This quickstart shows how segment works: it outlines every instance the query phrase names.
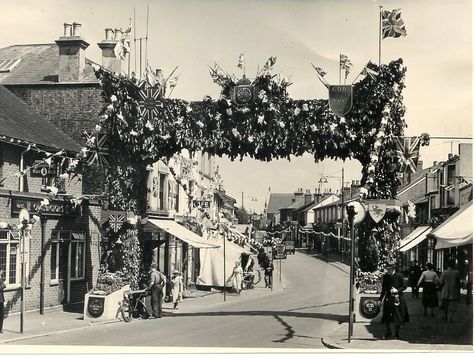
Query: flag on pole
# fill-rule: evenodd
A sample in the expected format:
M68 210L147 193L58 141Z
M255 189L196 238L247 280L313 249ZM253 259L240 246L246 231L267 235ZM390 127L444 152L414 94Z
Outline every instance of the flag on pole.
M150 86L151 87L153 87L159 83L159 82L155 76L153 70L150 65L149 62L147 62L145 71L146 73L146 80Z
M325 70L320 67L315 67L316 72L322 77L323 77L328 73Z
M239 56L237 67L243 69L245 68L245 53L241 53Z
M169 88L172 89L175 87L176 87L180 74L177 75L170 79L168 81Z
M382 11L382 38L391 37L397 38L401 36L405 36L407 35L405 26L404 22L401 17L401 9L396 9L392 11Z
M132 23L130 18L130 22L128 28L124 31L123 32L121 37L114 48L114 53L116 57L121 59L125 59L126 53L130 53L130 36L132 28Z
M340 54L340 69L345 71L345 78L346 80L350 72L350 68L352 67L352 63L351 62L346 55L342 54Z
M270 71L272 67L276 62L276 57L270 57L265 64L262 69L262 72L266 72Z
M418 163L419 155L419 151L421 143L421 137L396 137L396 152L400 162L400 173L416 173Z
M373 80L377 79L376 78L379 74L378 72L371 69L367 67L364 67L360 74L364 76L368 76Z

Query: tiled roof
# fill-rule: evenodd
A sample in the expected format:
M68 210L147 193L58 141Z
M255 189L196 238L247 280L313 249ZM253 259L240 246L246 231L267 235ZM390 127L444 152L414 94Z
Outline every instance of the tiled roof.
M5 136L11 139L18 139L41 145L47 148L58 149L62 149L75 152L80 152L81 146L71 138L53 125L41 115L14 95L0 84L0 135Z
M274 214L278 212L280 208L284 207L287 205L291 204L294 194L292 193L270 193L267 209L267 214Z
M304 203L304 196L299 196L301 197L296 197L292 202L284 206L280 207L282 209L295 209L301 207Z
M15 45L0 49L0 60L15 59L21 58L20 63L13 68L10 72L0 72L0 84L6 85L25 84L58 84L59 60L59 47L55 44ZM98 83L92 67L93 61L86 59L86 63L82 80L78 83Z

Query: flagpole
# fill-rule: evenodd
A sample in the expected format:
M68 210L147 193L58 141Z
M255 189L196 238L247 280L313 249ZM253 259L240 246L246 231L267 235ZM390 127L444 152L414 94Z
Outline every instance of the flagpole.
M137 71L137 57L136 38L136 9L134 8L134 44L134 68L135 74Z
M145 65L147 62L147 53L148 37L149 19L149 3L147 3L147 18L146 29L145 46Z
M379 58L378 65L379 63L379 68L380 70L381 62L381 51L382 33L382 12L383 6L381 5L379 5Z
M130 65L131 67L130 60L131 50L130 46L131 48L131 44L129 47L128 58L128 77L130 77ZM131 23L131 18L129 18L129 19ZM130 30L131 32L131 29Z
M341 75L341 54L340 54L339 69L339 83L342 84Z

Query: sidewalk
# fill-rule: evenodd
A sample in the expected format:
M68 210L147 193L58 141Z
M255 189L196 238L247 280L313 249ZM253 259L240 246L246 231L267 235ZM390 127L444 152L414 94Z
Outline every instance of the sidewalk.
M24 319L24 334L20 334L20 315L16 313L8 316L4 321L3 332L0 336L0 344L20 341L31 338L51 335L63 332L78 331L92 326L105 325L109 325L122 322L121 318L117 318L112 320L92 323L87 320L83 320L82 305L78 305L76 310L67 312L61 307L45 310L45 314L41 315L38 311L26 312ZM240 301L266 296L275 295L284 288L284 278L280 284L277 277L275 281L273 291L264 287L263 280L256 284L255 288L251 290L243 290L240 295L230 293L226 293L226 300L224 303L224 296L222 292L218 291L199 291L195 290L186 292L187 296L179 306L179 310L173 310L173 303L163 303L163 316L173 316L179 313L185 313L194 312L212 307L219 307ZM127 325L124 321L122 324Z
M401 340L382 340L385 330L384 325L379 321L370 323L362 322L362 318L358 317L359 322L354 323L350 344L348 340L348 322L340 324L335 331L322 338L323 345L331 349L343 349L352 351L378 351L385 350L408 351L473 351L473 316L472 305L467 305L464 294L455 315L455 323L442 322L442 314L439 309L435 309L435 317L424 317L424 309L422 305L422 292L418 299L413 299L411 293L411 287L404 291L410 317L410 322L405 324L400 331ZM327 262L329 264L335 266L349 274L349 266L340 262L340 255L330 253L327 257L320 253L302 249L301 252Z

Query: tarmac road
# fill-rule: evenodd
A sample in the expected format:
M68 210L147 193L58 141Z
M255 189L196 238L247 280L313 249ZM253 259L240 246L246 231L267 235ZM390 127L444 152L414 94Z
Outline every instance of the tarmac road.
M321 338L336 328L337 324L346 320L348 308L348 273L335 265L297 252L282 261L283 289L272 292L260 283L254 290L244 291L238 298L234 295L229 297L226 302L222 302L222 294L213 294L200 300L201 305L191 304L194 299L188 299L183 302L180 311L172 311L169 304L165 304L165 315L162 319L134 320L129 323L119 322L106 325L86 327L82 329L41 337L22 340L21 345L50 345L109 346L188 347L268 348L279 349L291 348L324 349ZM274 281L279 282L278 265L276 260Z

